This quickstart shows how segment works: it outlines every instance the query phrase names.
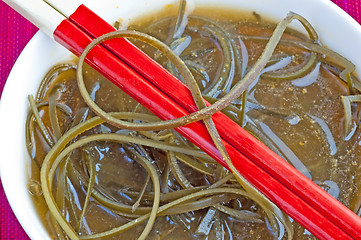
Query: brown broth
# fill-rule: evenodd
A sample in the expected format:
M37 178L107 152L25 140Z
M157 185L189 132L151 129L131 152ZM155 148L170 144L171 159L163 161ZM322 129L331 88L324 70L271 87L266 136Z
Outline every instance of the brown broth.
M348 207L352 208L361 190L361 163L360 128L348 141L344 141L344 116L340 96L349 94L348 88L327 64L321 63L316 67L320 69L314 83L303 87L295 86L291 80L272 80L261 77L249 96L249 103L245 128L262 139L252 130L254 126L271 141L281 154L314 181ZM136 199L130 196L126 191L141 191L146 179L146 172L126 149L128 144L101 142L88 145L85 150L96 158L97 182L98 189L115 200L132 205ZM214 223L208 239L216 239L221 234L226 239L267 239L275 238L262 209L250 200L240 196L225 205L256 213L264 223L251 223L237 220L222 213L217 213L222 221ZM262 18L257 14L242 14L230 10L196 9L193 14L210 18L229 33L238 47L238 35L253 36L269 36L276 25ZM210 82L201 81L199 74L193 72L204 90L213 80L222 76L221 67L224 59L218 39L196 40L205 38L209 32L208 27L196 32L186 28L185 34L191 37L192 41L188 48L179 56L202 66L207 70ZM148 112L123 92L90 68L86 68L85 73L87 89L93 94L98 105L108 112L131 111ZM205 235L195 233L197 226L209 209L204 209L179 215L159 217L148 239L206 239ZM56 86L61 86L57 101L72 108L72 117L58 111L58 116L62 132L67 131L76 113L86 108L77 88L74 69L70 69L56 75L48 85L46 93L40 101L47 101L50 92ZM164 11L136 21L129 27L150 34L169 44L173 40L168 37L174 31L175 19L172 14L177 9L173 7ZM127 218L111 212L92 199L85 216L86 221L81 230L83 234L101 232L128 222ZM77 182L68 183L73 191L68 194L74 202L74 210L69 203L63 212L72 221L76 221L70 212L75 211L79 216L85 197L84 185L79 178ZM311 53L299 48L280 45L276 50L275 56L293 55L291 66L303 65ZM214 178L200 173L183 164L179 163L187 179L195 186L207 185L214 182ZM49 149L36 126L33 134L34 144L32 154L36 162L41 163ZM247 69L251 67L264 49L265 42L243 40L248 51L249 61ZM160 175L164 170L166 161L164 152L148 148L143 149L153 158ZM34 196L34 201L44 222L52 232L45 202L41 196ZM72 166L86 176L85 164L80 150L72 153L70 159ZM142 231L144 223L119 235L111 239L136 239ZM165 66L168 62L155 50L140 43L134 43ZM295 222L295 239L310 239L314 237ZM284 34L284 38L308 41L306 37L290 29ZM118 131L114 127L104 124L86 133L113 132ZM34 163L32 168L31 187L39 181L39 168ZM172 175L168 184L170 189L177 190L182 189ZM40 111L46 126L50 126L47 106ZM235 65L236 81L240 79L241 69ZM144 205L151 206L151 201L142 201ZM148 185L146 191L152 191L152 187ZM89 111L88 118L95 115ZM210 163L209 168L216 167ZM199 42L195 47L194 42ZM308 81L307 76L303 81ZM237 115L234 120L239 120Z

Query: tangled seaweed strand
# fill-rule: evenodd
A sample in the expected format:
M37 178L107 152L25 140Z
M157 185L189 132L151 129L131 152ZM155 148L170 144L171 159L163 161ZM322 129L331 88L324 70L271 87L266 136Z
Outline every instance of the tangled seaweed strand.
M77 79L80 92L87 104L98 116L78 124L64 133L60 131L56 113L57 109L67 112L66 108L62 107L54 102L54 95L49 100L49 111L53 112L52 131L57 133L54 140L42 122L38 112L39 106L31 96L29 98L36 121L45 139L52 148L45 158L41 170L41 185L44 197L54 220L66 234L71 239L104 239L129 229L146 221L147 223L139 239L145 239L153 227L156 217L168 214L179 214L212 206L217 210L239 218L245 217L240 213L219 203L233 199L234 195L247 197L263 208L273 228L278 231L277 219L285 226L289 240L293 238L293 229L289 218L242 177L232 164L214 124L210 116L227 107L245 91L259 76L269 61L278 43L288 43L280 38L291 20L297 19L304 25L312 40L317 41L317 36L313 29L305 19L294 13L289 13L277 26L272 36L267 40L268 42L261 56L243 78L224 96L208 107L204 103L201 92L194 78L186 64L164 44L156 39L145 34L133 31L120 31L106 34L94 40L84 51L79 59L77 70ZM190 156L211 161L204 153L191 147L177 145L174 141L172 135L167 133L161 136L146 131L157 131L179 127L199 120L203 120L217 148L222 155L235 177L244 190L231 187L222 187L223 184L231 180L232 175L228 175L209 187L195 187L182 180L178 180L184 189L184 193L163 193L157 171L147 158L135 151L134 155L137 162L144 167L153 183L153 190L151 194L144 191L139 195L139 202L143 197L153 201L152 207L139 207L135 208L115 202L100 193L94 186L94 168L91 158L88 162L89 179L82 179L88 183L85 203L76 229L65 219L60 208L63 201L60 193L64 193L66 189L57 189L57 196L53 197L53 183L58 169L66 169L69 154L73 151L95 141L104 141L128 143L156 148L168 153L170 157L170 167L176 173L180 168L173 164L179 159L198 171L211 175L212 171L190 158ZM172 63L183 78L190 90L199 110L181 118L164 121L148 114L132 113L106 113L92 100L85 87L83 79L83 66L86 55L93 47L107 40L119 37L133 38L151 45L159 50ZM123 212L124 215L135 219L123 225L104 232L88 235L79 236L78 232L80 228L90 197L95 199L109 209L116 211ZM73 142L77 137L86 131L100 125L105 122L119 128L134 131L154 139L116 134L98 134L82 138ZM328 51L312 43L299 43L295 41L288 44L298 44L310 50L312 55L309 61L314 61L314 54L319 53L323 54ZM344 67L348 70L341 73L342 79L346 80L350 77L352 67ZM308 71L313 62L311 62L301 71ZM62 170L59 178L64 179L66 172ZM40 89L44 89L45 83ZM252 219L256 222L260 219ZM162 200L166 203L161 205ZM31 141L30 136L27 141Z

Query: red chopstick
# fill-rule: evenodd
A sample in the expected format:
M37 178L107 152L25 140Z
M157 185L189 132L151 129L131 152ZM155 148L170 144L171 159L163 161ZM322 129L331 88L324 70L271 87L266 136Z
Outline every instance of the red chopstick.
M293 192L313 207L317 209L323 214L337 225L342 226L350 235L353 231L355 236L361 236L361 218L355 214L334 198L327 193L268 148L222 113L217 113L212 117L222 138L237 149ZM102 44L146 79L160 89L167 95L182 107L189 112L195 112L197 108L194 102L188 87L163 68L163 67L146 55L127 40L123 38L110 40ZM94 38L115 30L114 27L106 22L85 6L82 5L68 18L73 22ZM239 161L234 162L235 166Z
M323 239L338 239L342 237L347 239L351 236L356 239L360 236L360 218L305 177L279 157L263 145L223 114L217 113L213 117L233 162L245 178L299 223L307 228L316 236ZM196 110L188 88L125 39L117 39L103 43L107 48L121 59L121 61L101 46L96 47L87 57L87 61L125 91L162 119L170 119L183 116ZM106 23L85 7L81 6L69 19L62 22L54 33L55 39L78 55L90 42L93 38L114 30L112 26ZM202 123L198 122L176 129L222 164L226 166L210 138ZM88 33L91 37L81 31L73 23L79 26ZM326 203L326 206L320 206L319 203Z
M232 159L238 159L242 164L240 171L244 176L262 192L266 193L269 198L302 225L307 226L308 229L321 239L340 239L338 238L353 239L343 231L307 204L301 199L239 152L226 142L224 142L229 153ZM183 116L188 113L162 92L146 81L112 54L99 45L88 54L87 62L101 72L118 86L124 89L138 101L147 106L150 110L163 119L168 119ZM74 26L70 21L66 20L61 23L55 32L56 40L73 51L77 55L93 40ZM176 129L183 135L190 139L218 161L220 161L224 164L222 158L213 144L203 124L198 122ZM155 102L154 99L164 104L148 104ZM72 35L72 40L66 39ZM141 86L141 89L136 88L135 86Z

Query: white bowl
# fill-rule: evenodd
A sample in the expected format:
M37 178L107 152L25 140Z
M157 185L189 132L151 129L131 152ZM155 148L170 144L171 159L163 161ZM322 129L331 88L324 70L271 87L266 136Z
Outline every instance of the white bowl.
M2 155L0 159L0 173L3 186L11 206L21 224L31 239L50 239L36 212L26 187L30 169L29 165L30 161L26 151L24 134L25 130L25 121L28 108L27 95L35 93L42 78L51 66L71 57L70 53L41 32L38 32L29 43L18 59L10 74L3 92L0 107L0 151ZM201 4L229 6L243 10L255 11L261 14L271 17L276 20L282 19L290 10L300 14L308 19L318 32L322 43L345 56L357 66L356 71L360 70L359 56L361 56L361 49L359 45L361 41L361 28L359 24L329 0L194 0L196 6ZM145 13L159 9L167 4L176 4L176 0L142 0L122 1L121 7L118 0L102 0L100 5L96 0L83 0L84 3L108 21L113 22L120 17L126 20Z

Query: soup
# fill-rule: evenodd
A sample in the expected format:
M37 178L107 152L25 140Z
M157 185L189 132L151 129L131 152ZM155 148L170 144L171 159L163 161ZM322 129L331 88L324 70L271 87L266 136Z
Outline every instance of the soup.
M30 96L33 112L29 114L27 125L28 150L33 160L29 190L32 194L40 214L54 238L66 239L66 233L56 220L44 201L43 194L52 194L63 217L74 232L84 239L100 238L105 231L104 238L114 239L146 237L150 239L259 239L286 238L293 234L293 239L305 239L314 238L309 232L297 224L288 220L285 226L277 223L276 216L270 215L268 209L260 206L262 202L245 192L230 172L222 167L173 130L151 131L137 131L120 129L96 119L95 115L83 100L77 85L74 62L56 66L45 76L34 102ZM309 50L309 46L318 45L316 40L290 29L285 34L261 76L248 88L247 92L225 109L224 113L259 139L305 175L355 212L360 208L360 154L359 105L352 103L358 101L359 87L358 79L352 75L348 83L339 77L344 67L334 55L326 55ZM276 25L256 13L241 13L225 9L195 9L191 14L180 7L182 15L177 15L178 7L170 7L164 11L136 21L125 27L120 19L118 26L144 32L161 40L180 56L193 74L205 99L214 102L225 95L250 69L260 56ZM92 98L106 112L131 112L130 122L153 121L157 120L151 113L91 68L85 67L84 72L86 87ZM66 134L89 121L99 121L93 128L81 130L66 146L74 146L50 171L55 177L53 188L47 193L43 192L40 182L40 169L52 146ZM160 52L142 43L134 41L139 47L182 80L177 70ZM168 208L153 221L146 221L155 205L157 197L161 207L175 205ZM194 196L178 204L174 202L185 196ZM101 135L106 137L90 139L86 136ZM73 145L83 141L79 146Z

